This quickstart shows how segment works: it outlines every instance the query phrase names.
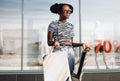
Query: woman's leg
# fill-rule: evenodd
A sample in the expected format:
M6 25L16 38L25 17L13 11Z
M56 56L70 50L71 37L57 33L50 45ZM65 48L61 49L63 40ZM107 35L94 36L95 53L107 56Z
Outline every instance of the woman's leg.
M75 59L73 55L71 54L69 54L68 59L68 60L70 71L71 76L74 70L74 67Z

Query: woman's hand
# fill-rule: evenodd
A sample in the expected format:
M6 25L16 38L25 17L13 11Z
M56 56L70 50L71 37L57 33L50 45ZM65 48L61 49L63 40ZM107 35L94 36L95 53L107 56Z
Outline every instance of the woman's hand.
M85 51L90 51L92 49L84 43L83 44L82 46Z
M60 49L60 43L57 41L55 41L54 46L55 49Z

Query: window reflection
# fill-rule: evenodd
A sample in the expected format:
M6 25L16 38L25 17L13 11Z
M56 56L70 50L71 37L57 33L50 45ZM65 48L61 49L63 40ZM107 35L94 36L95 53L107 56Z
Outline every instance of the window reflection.
M120 67L119 59L120 55L120 47L119 49L120 41L118 31L120 31L120 23L119 21L120 15L118 15L118 11L119 11L118 7L118 3L120 3L120 1L116 1L112 0L110 2L102 0L96 2L96 0L90 0L90 3L89 0L83 1L85 0L81 0L82 7L81 8L82 15L81 16L82 22L81 20L82 28L82 41L84 41L91 45L92 49L88 54L86 62L85 69L96 69L94 70L103 69L119 69ZM97 46L97 51L99 48L101 44L103 47L103 52L99 52L95 53L95 46ZM104 5L101 4L105 3L104 4ZM92 5L95 4L97 5Z
M35 70L42 70L42 57L41 59L42 54L46 54L50 53L49 50L50 52L50 47L48 47L47 42L47 31L48 25L51 21L58 20L58 16L51 13L49 9L52 4L57 3L62 3L63 1L64 0L59 0L55 1L57 0L49 1L42 1L38 0L32 1L34 0L28 0L30 1L25 0L24 3L24 46L23 44L24 48L23 57L24 57L23 62L24 65L23 69L26 70L34 69ZM74 40L77 41L79 41L79 13L78 15L79 11L79 6L78 2L80 1L76 0L78 1L74 2L74 4L72 0L65 0L64 2L72 4L75 7L74 12L76 12L71 15L71 19L69 21L73 23L75 27L76 33L75 31L76 36ZM76 57L77 59L79 55L78 49L79 48L75 49Z
M4 0L0 1L0 67L1 65L0 70L21 70L21 65L23 65L23 70L42 70L42 64L41 55L44 54L49 53L49 48L47 44L47 37L46 39L47 33L47 29L48 25L51 21L59 19L57 15L53 15L49 10L49 7L54 3L61 3L63 2L72 4L74 8L74 12L69 20L70 22L74 24L74 29L75 35L74 40L75 42L79 42L80 32L81 34L82 42L86 43L92 47L92 49L87 55L87 57L84 69L92 69L96 70L101 69L119 69L120 67L120 41L119 37L120 25L119 18L120 20L119 11L119 1L110 0L108 4L108 2L103 0L98 2L94 0L87 1L81 0L81 20L80 22L79 19L80 14L79 13L79 0L73 2L73 0L55 0L51 1L31 0L23 0L24 2L24 9L25 10L21 11L22 0L17 1L15 0ZM101 52L95 53L95 46L99 46L100 42L104 47L104 49L102 53ZM76 60L79 59L79 50L77 49L73 49L75 50L75 54ZM22 45L21 41L22 39L22 35L21 30L23 27L23 50L21 50ZM81 22L81 31L79 28L79 24ZM22 21L22 17L21 13L24 12L23 16L24 16ZM22 53L23 51L23 58L21 57ZM101 5L104 3L106 5ZM21 63L23 60L23 64ZM95 4L96 2L96 5L92 5ZM24 21L23 23L21 22Z
M20 1L16 1L12 0L8 1L9 0L4 0L0 1L0 13L1 11L0 16L0 70L20 70L21 68L21 10L20 12L21 8L20 10L21 6Z

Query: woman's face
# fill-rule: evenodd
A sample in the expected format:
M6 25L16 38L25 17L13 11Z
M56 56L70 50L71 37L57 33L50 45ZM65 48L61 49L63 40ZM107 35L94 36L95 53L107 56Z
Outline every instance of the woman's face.
M62 10L60 14L60 17L64 19L68 19L70 16L72 11L68 5L63 5Z

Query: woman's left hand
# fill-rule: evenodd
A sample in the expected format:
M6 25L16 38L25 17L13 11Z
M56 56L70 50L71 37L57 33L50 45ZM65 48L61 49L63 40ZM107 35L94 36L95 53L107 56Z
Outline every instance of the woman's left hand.
M84 50L89 52L91 49L91 48L84 43L83 44L82 46Z

